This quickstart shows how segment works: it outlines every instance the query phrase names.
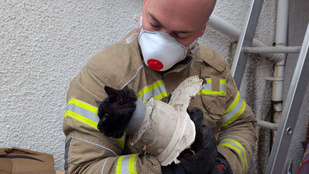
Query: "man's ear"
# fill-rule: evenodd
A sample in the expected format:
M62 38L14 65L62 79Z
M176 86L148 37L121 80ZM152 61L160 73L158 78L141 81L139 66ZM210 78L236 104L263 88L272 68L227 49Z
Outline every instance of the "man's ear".
M147 0L144 0L143 4L144 6Z
M207 24L206 23L203 27L201 34L198 36L200 37L205 33Z

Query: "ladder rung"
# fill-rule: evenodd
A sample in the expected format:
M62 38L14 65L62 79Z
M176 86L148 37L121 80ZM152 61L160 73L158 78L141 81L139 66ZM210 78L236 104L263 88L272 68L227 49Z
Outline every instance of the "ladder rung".
M294 130L299 114L306 91L309 81L308 75L309 73L309 22L307 28L297 62L290 85L285 101L283 108L282 114L280 120L278 129L268 162L265 174L283 174L283 167L286 163L286 159L288 154Z
M272 81L284 81L284 78L282 77L266 77L265 80Z
M261 120L257 120L257 126L264 127L262 128L267 128L273 130L277 130L278 128L278 124L273 123Z
M277 46L279 47L243 47L243 52L248 53L299 53L301 48L300 46L279 46L281 47Z
M235 53L233 63L231 69L231 73L234 78L237 88L240 89L241 83L245 69L247 61L247 57L248 55L243 52L242 49L244 47L251 47L256 28L262 8L264 0L252 0L248 13L248 15L246 19L243 27L242 30Z

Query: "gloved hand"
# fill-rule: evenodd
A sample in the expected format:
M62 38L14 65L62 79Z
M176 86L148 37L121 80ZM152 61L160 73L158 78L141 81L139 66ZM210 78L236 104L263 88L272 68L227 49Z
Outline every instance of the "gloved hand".
M97 128L108 137L119 138L123 136L125 128L128 126L129 121L131 118L135 110L136 106L135 101L136 103L137 99L135 92L133 90L126 88L121 90L117 90L107 86L103 87L108 95L108 96L105 100L100 103L98 110L98 115L100 119Z
M215 166L211 174L233 174L231 167L227 160L219 153L218 154Z
M193 108L191 112L188 112L192 121L195 123L196 132L196 136L195 140L190 149L186 149L180 154L178 158L181 162L178 164L173 164L166 166L161 167L163 174L204 174L211 173L214 168L217 156L217 143L211 128L203 124L202 125L203 117L203 112L197 108Z

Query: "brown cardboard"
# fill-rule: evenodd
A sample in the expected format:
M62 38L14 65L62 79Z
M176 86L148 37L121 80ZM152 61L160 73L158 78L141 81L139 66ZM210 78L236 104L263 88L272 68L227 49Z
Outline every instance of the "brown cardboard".
M55 174L54 165L54 160L52 155L24 149L18 148L0 148L0 174L51 174Z
M65 174L65 171L56 171L56 174Z

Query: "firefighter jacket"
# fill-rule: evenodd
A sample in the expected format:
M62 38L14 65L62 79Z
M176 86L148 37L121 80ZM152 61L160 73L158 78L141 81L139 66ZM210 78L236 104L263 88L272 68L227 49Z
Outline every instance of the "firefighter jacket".
M238 91L224 58L212 49L202 46L199 51L193 54L189 54L185 60L180 62L166 72L160 72L154 71L149 68L143 63L140 49L137 38L128 44L126 39L138 30L134 30L125 38L119 42L103 49L97 54L86 64L78 75L71 81L67 96L68 103L64 118L63 129L66 136L65 155L65 167L66 173L81 173L85 174L102 173L142 173L161 173L161 167L157 159L153 156L143 153L142 149L130 145L128 136L125 135L121 138L117 139L104 136L104 134L98 131L97 126L99 119L97 115L98 107L98 101L104 100L107 96L104 90L105 85L118 89L128 87L136 92L138 98L137 102L145 103L150 97L164 101L179 84L189 76L200 75L206 79L207 83L194 99L190 101L189 111L194 107L201 109L204 113L204 123L212 128L217 139L218 146L218 150L229 162L235 174L245 173L249 167L253 154L256 138L255 127L256 121L250 108L246 103Z

